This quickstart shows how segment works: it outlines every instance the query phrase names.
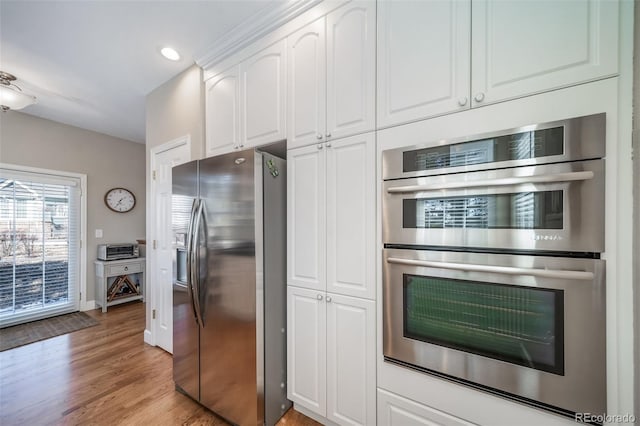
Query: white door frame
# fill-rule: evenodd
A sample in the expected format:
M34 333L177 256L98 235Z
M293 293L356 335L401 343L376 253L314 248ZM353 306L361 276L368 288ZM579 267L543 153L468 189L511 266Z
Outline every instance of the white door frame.
M153 241L158 239L158 234L155 211L156 205L156 184L153 178L153 171L156 170L156 156L160 153L181 147L186 145L188 151L191 155L191 142L190 133L154 147L150 148L149 168L148 173L149 188L147 200L148 200L148 206L146 214L147 228L147 244L146 259L147 283L146 308L147 328L144 332L144 342L152 346L156 346L157 321L152 318L152 312L155 308L158 300L157 287L153 284L157 282L156 270L157 262L156 253L153 247Z

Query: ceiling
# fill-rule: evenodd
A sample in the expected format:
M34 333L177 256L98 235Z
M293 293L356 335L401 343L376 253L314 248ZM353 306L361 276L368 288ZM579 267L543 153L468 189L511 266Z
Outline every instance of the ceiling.
M194 56L215 45L216 41L251 17L277 5L283 0L245 0L167 1L163 0L129 1L106 0L98 1L46 1L0 0L0 70L14 74L19 79L15 82L25 92L36 96L39 102L20 111L25 113L141 143L145 142L145 96L156 88L194 63ZM168 45L176 49L183 58L177 62L168 61L159 54L160 48Z

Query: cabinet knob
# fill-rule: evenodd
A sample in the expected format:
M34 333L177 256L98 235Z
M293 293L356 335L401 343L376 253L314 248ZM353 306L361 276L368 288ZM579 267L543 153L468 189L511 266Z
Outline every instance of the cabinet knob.
M325 147L331 147L331 143L329 142L328 141L325 145L327 146Z
M318 144L317 147L317 149L321 150L323 147L323 145L322 144Z
M459 106L464 106L466 105L468 101L467 97L461 97L463 98L459 98L458 101Z
M474 98L476 102L481 102L483 101L485 96L484 93L480 92L481 93L476 94Z
M124 269L126 271L128 271L128 266L125 266Z
M320 294L318 294L317 297L318 300L322 300L323 298L324 297Z
M322 135L321 134L317 134L317 136L316 136L318 140L321 140L322 139Z
M326 136L328 138L330 138L332 136L331 133L327 133Z
M239 147L242 148L244 147L244 144L240 144Z
M329 296L327 296L326 300L329 304L332 300L333 299Z

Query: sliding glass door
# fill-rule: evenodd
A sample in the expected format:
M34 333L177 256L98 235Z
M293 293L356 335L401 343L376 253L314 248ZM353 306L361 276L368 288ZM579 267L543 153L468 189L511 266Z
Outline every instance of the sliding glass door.
M7 326L55 315L79 310L80 228L80 182L78 178L0 168L0 327Z

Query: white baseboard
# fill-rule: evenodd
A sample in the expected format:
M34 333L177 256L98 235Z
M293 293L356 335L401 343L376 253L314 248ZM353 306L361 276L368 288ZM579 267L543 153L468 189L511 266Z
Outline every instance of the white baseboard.
M91 301L82 302L81 304L80 311L86 311L96 309L96 301L94 300L89 300Z
M156 346L154 340L153 336L150 330L146 329L145 328L144 335L144 342L152 346Z

